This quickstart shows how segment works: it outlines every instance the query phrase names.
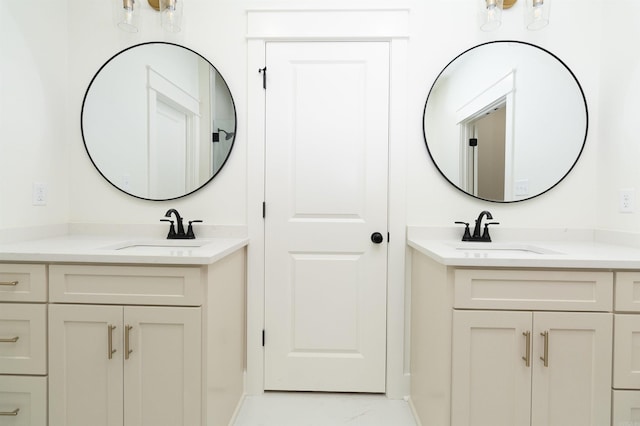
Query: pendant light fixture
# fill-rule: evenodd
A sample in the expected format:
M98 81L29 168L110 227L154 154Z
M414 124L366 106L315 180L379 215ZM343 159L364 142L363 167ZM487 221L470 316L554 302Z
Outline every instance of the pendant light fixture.
M480 30L485 31L493 31L500 27L502 20L502 15L503 9L510 9L518 0L476 0L479 5ZM550 0L525 0L524 11L525 25L528 30L538 30L548 25L549 21Z
M538 30L548 25L549 19L550 0L526 0L525 7L525 24L528 30Z
M183 7L182 0L146 0L151 8L161 13L160 20L161 27L166 31L174 33L182 31L182 9ZM121 30L132 33L138 32L140 27L139 20L141 4L141 0L113 0L115 7L116 24Z
M480 29L483 31L492 31L497 29L501 25L503 5L503 0L479 0L480 4Z
M122 30L126 32L135 33L139 31L139 10L138 6L134 0L115 0L115 7L116 25Z

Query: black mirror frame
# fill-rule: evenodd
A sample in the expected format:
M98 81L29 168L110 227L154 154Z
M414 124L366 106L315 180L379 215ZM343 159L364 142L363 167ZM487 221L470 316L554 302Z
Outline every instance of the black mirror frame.
M107 182L120 191L128 195L142 200L153 201L167 201L179 199L190 195L198 191L210 183L220 172L223 169L230 157L234 147L237 134L237 114L236 105L229 87L223 76L213 64L203 56L194 50L178 44L168 42L152 41L133 45L120 51L107 60L98 70L92 78L85 92L83 99L80 117L80 124L82 137L86 152L92 164L99 173ZM121 188L110 180L100 169L92 157L86 142L83 121L84 108L91 87L97 77L104 68L114 59L118 56L134 48L151 44L162 44L175 46L189 51L198 56L209 64L217 73L222 80L229 94L234 113L234 117L233 140L229 148L228 154L218 169L213 174L210 178L197 188L189 192L179 196L161 199L149 198L133 194Z
M448 63L440 72L435 79L430 89L426 99L422 117L422 126L424 142L430 157L435 167L445 180L454 187L463 193L479 200L497 203L513 203L520 202L532 199L542 195L554 188L565 179L568 174L574 169L584 150L588 134L589 124L589 116L588 107L585 95L579 81L571 69L556 55L546 49L528 42L513 40L497 40L479 44L468 49L459 54ZM579 152L575 160L564 175L554 184L547 189L530 197L516 200L498 200L486 199L469 193L451 181L439 167L429 147L426 132L426 116L427 104L430 96L439 78L451 64L466 53L476 48L495 43L516 43L526 45L540 50L548 54L557 60L570 74L575 81L584 102L585 114L585 130L583 142Z

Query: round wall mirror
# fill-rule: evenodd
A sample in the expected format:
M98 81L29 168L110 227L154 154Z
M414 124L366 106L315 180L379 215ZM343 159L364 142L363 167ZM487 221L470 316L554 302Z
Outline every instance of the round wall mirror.
M151 200L170 200L187 195L203 187L222 169L230 154L235 139L236 127L236 114L234 102L226 82L214 66L203 57L190 49L170 43L152 42L133 46L120 52L107 61L94 76L86 92L82 106L81 129L86 149L94 165L104 178L121 191L139 198Z
M486 201L511 202L533 198L547 191L559 183L571 170L579 158L586 140L588 125L588 114L586 100L580 84L570 69L557 57L548 51L532 44L515 41L495 41L475 46L456 57L442 70L431 88L424 109L423 128L426 145L430 155L437 168L448 181L463 192Z

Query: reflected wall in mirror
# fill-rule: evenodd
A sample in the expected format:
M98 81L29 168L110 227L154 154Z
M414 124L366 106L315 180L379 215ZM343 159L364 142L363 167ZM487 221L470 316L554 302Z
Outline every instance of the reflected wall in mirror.
M570 69L557 57L548 51L532 44L515 41L495 41L476 46L459 55L446 66L434 82L425 105L423 120L423 130L428 151L437 168L448 181L463 192L484 200L500 202L520 201L538 196L558 184L571 170L579 158L586 140L588 125L588 114L586 100L580 84Z
M81 128L86 149L94 165L107 181L122 191L139 198L153 200L168 200L182 197L203 187L221 170L228 158L234 143L236 130L236 114L234 102L226 82L213 65L200 55L190 49L170 43L152 42L133 46L120 52L107 61L97 72L86 91L82 109Z

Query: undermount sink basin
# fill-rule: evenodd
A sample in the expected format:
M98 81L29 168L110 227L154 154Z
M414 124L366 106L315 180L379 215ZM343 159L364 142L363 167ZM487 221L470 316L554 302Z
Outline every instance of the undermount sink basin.
M104 248L119 251L132 251L145 252L172 249L189 249L201 247L210 243L210 240L200 239L189 239L181 240L154 240L132 241L128 241Z
M528 244L516 243L508 243L464 242L460 242L453 247L457 250L465 251L475 253L483 252L484 253L510 255L539 255L560 254L562 253L538 246Z

